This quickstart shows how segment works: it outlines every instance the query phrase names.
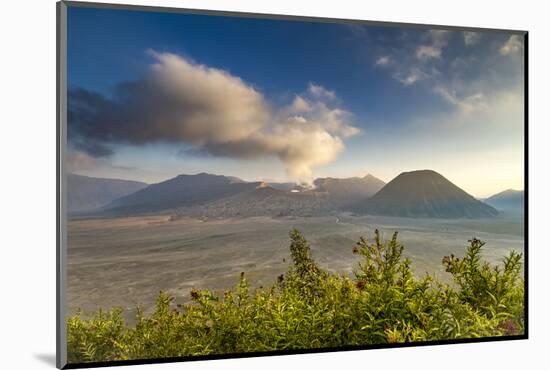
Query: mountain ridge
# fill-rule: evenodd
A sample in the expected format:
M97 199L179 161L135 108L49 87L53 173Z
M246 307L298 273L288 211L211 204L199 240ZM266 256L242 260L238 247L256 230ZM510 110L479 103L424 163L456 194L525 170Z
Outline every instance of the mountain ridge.
M100 178L69 173L67 176L67 192L68 210L69 214L77 214L83 212L88 212L102 207L114 200L140 190L149 185L143 182L108 178Z
M476 199L438 173L432 170L402 172L387 184L369 173L363 177L337 178L328 177L315 179L313 183L314 187L303 186L293 183L249 182L230 176L201 173L192 175L182 174L115 199L99 209L98 214L113 215L133 215L153 213L171 213L214 218L260 216L307 216L326 215L348 210L357 213L401 217L456 218L480 218L497 216L498 212L495 208Z
M101 209L106 214L136 214L172 211L195 214L204 213L228 217L234 215L284 215L313 215L338 209L345 203L366 198L382 187L384 182L369 174L362 178L320 178L315 180L317 187L311 188L294 183L279 183L259 181L255 182L247 182L235 177L203 173L193 175L182 174L162 182L151 185L137 192L115 200ZM266 189L263 191L254 191L258 189Z
M147 213L164 211L176 209L187 206L193 206L234 194L247 189L253 189L261 183L259 182L249 183L241 180L235 177L202 173L194 175L189 175L183 174L159 183L153 184L139 191L124 197L115 200L103 208L103 212L110 214Z
M523 210L524 206L524 190L507 189L501 192L495 194L488 198L484 200L484 202L498 209L505 210L512 210L514 209L519 210Z

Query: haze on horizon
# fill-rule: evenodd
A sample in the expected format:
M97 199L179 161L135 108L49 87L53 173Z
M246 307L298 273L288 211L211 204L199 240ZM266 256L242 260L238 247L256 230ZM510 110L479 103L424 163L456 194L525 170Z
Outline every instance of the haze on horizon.
M361 177L369 173L387 182L402 172L432 168L474 196L486 197L510 188L524 189L524 49L522 36L503 32L468 32L270 20L70 7L68 50L68 171L94 177L127 179L155 183L181 174L210 173L237 177L249 181L263 180L308 182L317 177Z

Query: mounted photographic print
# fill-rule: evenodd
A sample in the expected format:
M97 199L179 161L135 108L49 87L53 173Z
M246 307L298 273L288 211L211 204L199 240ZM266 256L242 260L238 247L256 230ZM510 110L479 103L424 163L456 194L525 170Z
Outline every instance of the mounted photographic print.
M470 28L70 2L60 2L58 14L58 368L68 368L487 341L527 338L527 186L527 31Z

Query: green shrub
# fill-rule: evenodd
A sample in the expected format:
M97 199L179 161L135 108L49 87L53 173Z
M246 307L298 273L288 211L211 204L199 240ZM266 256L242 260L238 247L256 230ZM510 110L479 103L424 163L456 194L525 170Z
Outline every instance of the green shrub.
M138 308L135 325L127 325L122 318L120 309L101 311L87 319L80 313L68 319L68 354L70 363L236 353L406 342L523 334L523 281L520 276L521 255L513 252L504 259L502 266L493 267L481 260L480 254L484 243L476 239L471 240L464 257L447 256L443 258L443 264L454 280L451 284L444 284L427 275L420 279L415 278L410 267L410 260L402 258L403 247L398 241L396 232L388 242L383 242L377 230L372 243L361 237L353 251L361 257L353 278L324 271L313 260L307 241L296 229L290 232L290 252L293 263L286 274L279 276L271 287L251 291L244 272L235 290L219 296L207 290L192 290L191 303L175 307L172 297L163 293L159 295L154 312L146 316Z

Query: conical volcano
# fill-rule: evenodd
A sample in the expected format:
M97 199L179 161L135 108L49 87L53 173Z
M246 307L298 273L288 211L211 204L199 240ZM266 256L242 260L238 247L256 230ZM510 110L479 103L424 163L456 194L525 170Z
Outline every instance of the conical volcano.
M498 211L492 207L476 199L435 171L429 170L418 170L420 171L403 172L391 181L372 197L355 208L356 212L369 214L399 217L432 218L476 218L493 217L497 215Z

